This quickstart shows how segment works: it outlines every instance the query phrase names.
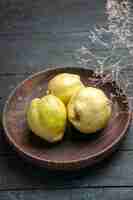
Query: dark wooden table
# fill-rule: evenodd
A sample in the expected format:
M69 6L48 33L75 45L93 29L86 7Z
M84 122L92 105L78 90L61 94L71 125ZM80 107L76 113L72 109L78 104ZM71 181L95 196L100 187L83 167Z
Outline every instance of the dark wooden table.
M101 26L108 25L109 17L107 11L112 4L111 2L117 2L116 9L120 5L122 1L100 0L39 0L1 0L0 3L0 110L2 111L6 98L16 85L30 74L41 70L51 65L70 66L75 66L80 65L75 57L75 52L82 46L87 44L88 40L88 32L93 29L95 25ZM133 127L131 126L125 139L119 147L119 150L103 162L91 168L89 168L78 173L51 173L43 169L38 168L23 162L7 144L4 137L4 132L1 125L0 132L0 200L42 200L46 199L69 200L69 199L76 200L113 200L117 199L124 200L133 200ZM130 97L133 93L132 90L133 66L128 63L125 71L127 76L130 81Z

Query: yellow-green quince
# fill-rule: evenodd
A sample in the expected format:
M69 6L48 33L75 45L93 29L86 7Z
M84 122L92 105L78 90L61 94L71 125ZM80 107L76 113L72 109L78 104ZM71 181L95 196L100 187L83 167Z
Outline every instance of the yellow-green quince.
M109 99L108 98L101 89L99 89L92 87L85 87L80 90L74 95L72 97L68 105L68 118L75 128L79 130L80 132L88 134L90 133L94 133L99 130L105 127L107 124L111 116L111 104Z
M50 93L56 96L61 99L64 103L65 105L68 104L69 101L72 95L76 92L83 87L84 87L83 84L80 79L80 76L76 74L65 73L61 73L61 74L56 75L54 78L49 81L48 86L48 93Z
M66 109L64 104L63 103L60 99L53 95L47 95L41 98L36 98L32 100L27 111L27 120L29 127L32 131L33 133L51 143L59 141L63 138L66 125L67 115Z

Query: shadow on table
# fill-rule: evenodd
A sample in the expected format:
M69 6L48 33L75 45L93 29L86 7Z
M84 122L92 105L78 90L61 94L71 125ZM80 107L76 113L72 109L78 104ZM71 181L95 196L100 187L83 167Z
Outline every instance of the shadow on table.
M112 161L120 158L117 158L120 156L121 152L116 152L118 153L112 155L107 159L91 167L86 168L78 171L65 172L57 171L50 171L40 167L34 166L32 164L28 163L21 159L20 158L16 153L12 156L9 156L5 158L5 165L8 165L8 169L12 174L12 170L15 175L16 177L15 183L16 187L20 186L26 188L36 188L41 189L39 188L48 189L57 189L70 188L74 188L92 186L102 185L106 183L108 183L108 176L113 173L112 170ZM11 183L11 187L12 185L14 183Z
M4 153L0 155L0 176L5 176L6 178L6 183L0 183L4 189L7 185L11 188L15 189L18 188L24 188L33 189L31 188L40 189L40 188L47 189L52 189L75 188L93 186L102 186L108 184L110 184L109 185L113 183L114 179L113 177L120 175L120 172L116 170L118 170L121 164L120 160L122 159L123 161L123 155L122 151L118 151L114 153L107 158L103 161L94 165L91 167L87 167L87 168L76 171L66 172L68 171L62 172L64 171L50 171L44 168L35 166L30 163L29 163L24 160L10 147L5 139L6 138L2 136L2 132L1 135L0 139L3 146L3 151L5 151L5 155ZM125 164L123 162L124 166L125 168Z

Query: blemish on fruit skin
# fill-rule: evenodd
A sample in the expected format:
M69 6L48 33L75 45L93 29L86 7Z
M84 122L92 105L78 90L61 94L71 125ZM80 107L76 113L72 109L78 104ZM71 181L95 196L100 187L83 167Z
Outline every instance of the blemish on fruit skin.
M80 115L76 110L75 115L75 120L80 121Z
M47 95L51 93L50 92L48 89L46 92Z

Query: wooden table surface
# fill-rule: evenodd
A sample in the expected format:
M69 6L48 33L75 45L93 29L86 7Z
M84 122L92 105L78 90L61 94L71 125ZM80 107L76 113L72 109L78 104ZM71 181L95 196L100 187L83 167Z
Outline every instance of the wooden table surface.
M38 0L1 0L0 3L0 110L2 111L5 101L9 94L16 85L30 74L42 70L51 65L68 66L76 66L80 65L75 57L75 52L88 42L88 32L93 29L95 25L101 26L108 25L109 16L106 8L114 4L111 3L117 2L117 7L123 1L111 0ZM0 132L0 200L50 200L54 199L61 200L104 200L133 200L133 127L131 126L127 134L127 136L119 147L118 151L109 158L94 167L83 170L78 173L51 173L23 162L6 142L4 136L4 132L1 125ZM129 64L125 70L130 82L130 96L133 94L132 89L133 66Z

